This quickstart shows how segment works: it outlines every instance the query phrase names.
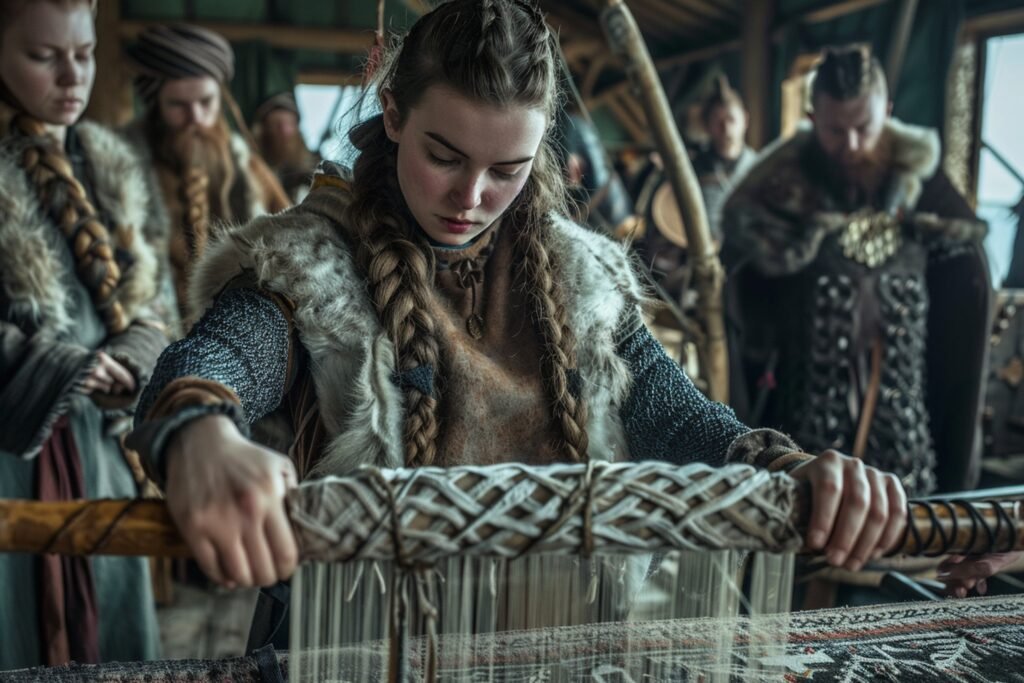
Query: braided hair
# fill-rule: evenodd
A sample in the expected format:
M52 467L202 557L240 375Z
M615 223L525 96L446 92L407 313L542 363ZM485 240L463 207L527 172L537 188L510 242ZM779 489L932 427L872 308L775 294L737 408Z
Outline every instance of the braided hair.
M387 56L377 76L378 88L392 92L401 122L432 85L444 85L474 101L500 107L516 105L539 108L553 122L558 105L557 43L539 8L530 0L453 0L439 6L416 22L398 50ZM396 146L387 136L380 114L353 129L349 136L359 155L354 166L353 197L347 218L357 236L356 261L366 275L370 295L382 324L396 349L398 369L402 371L427 366L442 374L439 334L427 307L433 295L434 264L425 240L409 224L396 174ZM566 190L549 135L545 137L524 188L508 210L517 231L516 244L521 279L533 305L533 318L543 344L541 371L555 421L561 431L563 456L570 461L587 460L586 403L572 391L571 376L577 365L576 342L558 286L559 255L549 247L553 214L566 212ZM403 436L407 465L429 465L437 459L439 401L443 400L435 381L433 393L425 394L419 387L406 387L407 413Z
M727 78L724 74L719 74L713 81L711 90L701 107L701 120L706 126L711 119L712 114L716 108L736 106L741 110L745 110L742 98L730 85Z
M870 46L865 44L856 44L847 46L826 48L816 71L811 90L811 102L816 101L819 95L825 94L834 99L843 101L859 97L870 92L880 92L888 97L888 88L884 72L880 63L872 54Z
M11 123L12 133L24 138L19 161L31 184L35 188L40 204L54 220L69 243L75 260L77 275L90 292L94 304L103 317L107 329L110 334L120 333L127 328L128 322L124 309L114 296L122 276L122 269L115 256L115 247L111 242L110 233L101 221L82 184L75 178L71 164L63 152L48 135L42 122L24 113L17 113Z

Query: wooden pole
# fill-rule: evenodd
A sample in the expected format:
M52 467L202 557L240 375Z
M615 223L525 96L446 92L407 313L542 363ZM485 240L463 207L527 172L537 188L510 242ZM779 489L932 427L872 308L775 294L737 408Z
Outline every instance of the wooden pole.
M22 500L0 500L0 552L35 553L50 552L65 555L105 555L171 557L188 557L189 550L172 522L164 500L136 499L60 502L45 502ZM908 505L908 525L894 555L980 554L1024 550L1024 503L1020 500L979 500L994 492L973 492L978 500L934 499L912 500ZM809 520L808 489L802 489L792 513L796 529L805 530ZM427 524L426 513L405 521L412 528Z
M886 64L885 72L890 94L891 100L897 91L900 77L918 3L917 0L901 0L896 25L890 41Z
M728 359L722 305L724 274L711 234L700 187L677 128L657 72L635 20L622 0L609 0L601 16L602 25L612 51L623 61L626 72L643 106L650 132L664 161L666 173L682 215L689 248L689 256L694 265L694 280L698 294L698 309L706 334L706 344L699 351L703 371L707 377L710 397L726 404L728 400Z
M745 0L742 24L742 55L741 88L745 104L749 113L747 140L752 147L759 149L769 142L772 137L769 130L770 112L771 57L772 53L771 29L775 16L775 0Z
M91 98L85 113L86 117L106 125L117 127L126 123L133 117L133 104L130 77L126 69L122 51L122 42L119 29L120 23L120 0L99 0L97 9L96 22L97 41L95 50L96 70L96 78Z

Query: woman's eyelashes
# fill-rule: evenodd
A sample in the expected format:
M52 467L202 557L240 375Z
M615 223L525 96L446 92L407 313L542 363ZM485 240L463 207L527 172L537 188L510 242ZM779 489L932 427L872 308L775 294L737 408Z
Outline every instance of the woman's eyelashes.
M445 158L428 151L428 157L431 163L443 168L452 168L457 166L463 161L459 159ZM503 171L496 168L490 168L490 173L496 178L500 180L514 180L519 174L519 169L513 172Z

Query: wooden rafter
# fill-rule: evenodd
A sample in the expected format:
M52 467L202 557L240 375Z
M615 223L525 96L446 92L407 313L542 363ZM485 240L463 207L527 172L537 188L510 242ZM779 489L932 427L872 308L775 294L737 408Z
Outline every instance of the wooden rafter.
M710 59L724 53L734 51L740 48L741 43L740 39L736 39L684 52L655 61L655 65L661 73L675 68ZM625 79L607 87L601 91L592 95L595 103L605 103L618 96L629 89L629 82Z
M296 75L295 82L299 83L313 85L335 85L339 86L358 85L362 84L362 78L361 74L340 70L318 69L300 70Z
M890 0L843 0L845 1L828 3L818 9L806 11L792 19L800 23L809 24L823 23L885 3Z
M373 43L374 30L333 29L257 23L199 21L194 24L215 31L231 41L238 42L252 40L264 41L273 47L296 49L307 49L331 53L350 54L364 54ZM120 21L120 32L121 38L132 39L149 26L161 22L129 21Z
M967 39L974 39L1024 31L1024 7L991 13L967 20L964 25L964 34Z
M733 23L739 18L739 10L735 3L725 2L718 0L673 0L676 4L687 8L694 12L706 17L711 18L728 23Z

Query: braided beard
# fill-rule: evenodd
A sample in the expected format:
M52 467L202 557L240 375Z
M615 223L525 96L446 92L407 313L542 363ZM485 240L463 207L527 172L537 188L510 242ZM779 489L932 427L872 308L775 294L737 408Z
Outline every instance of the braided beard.
M211 129L192 125L174 133L160 124L154 138L159 141L155 148L155 157L177 177L179 184L179 197L187 207L196 206L202 198L207 215L226 221L234 220L230 199L231 190L238 173L230 147L231 133L226 123L221 117ZM198 181L205 184L205 199L196 195Z

